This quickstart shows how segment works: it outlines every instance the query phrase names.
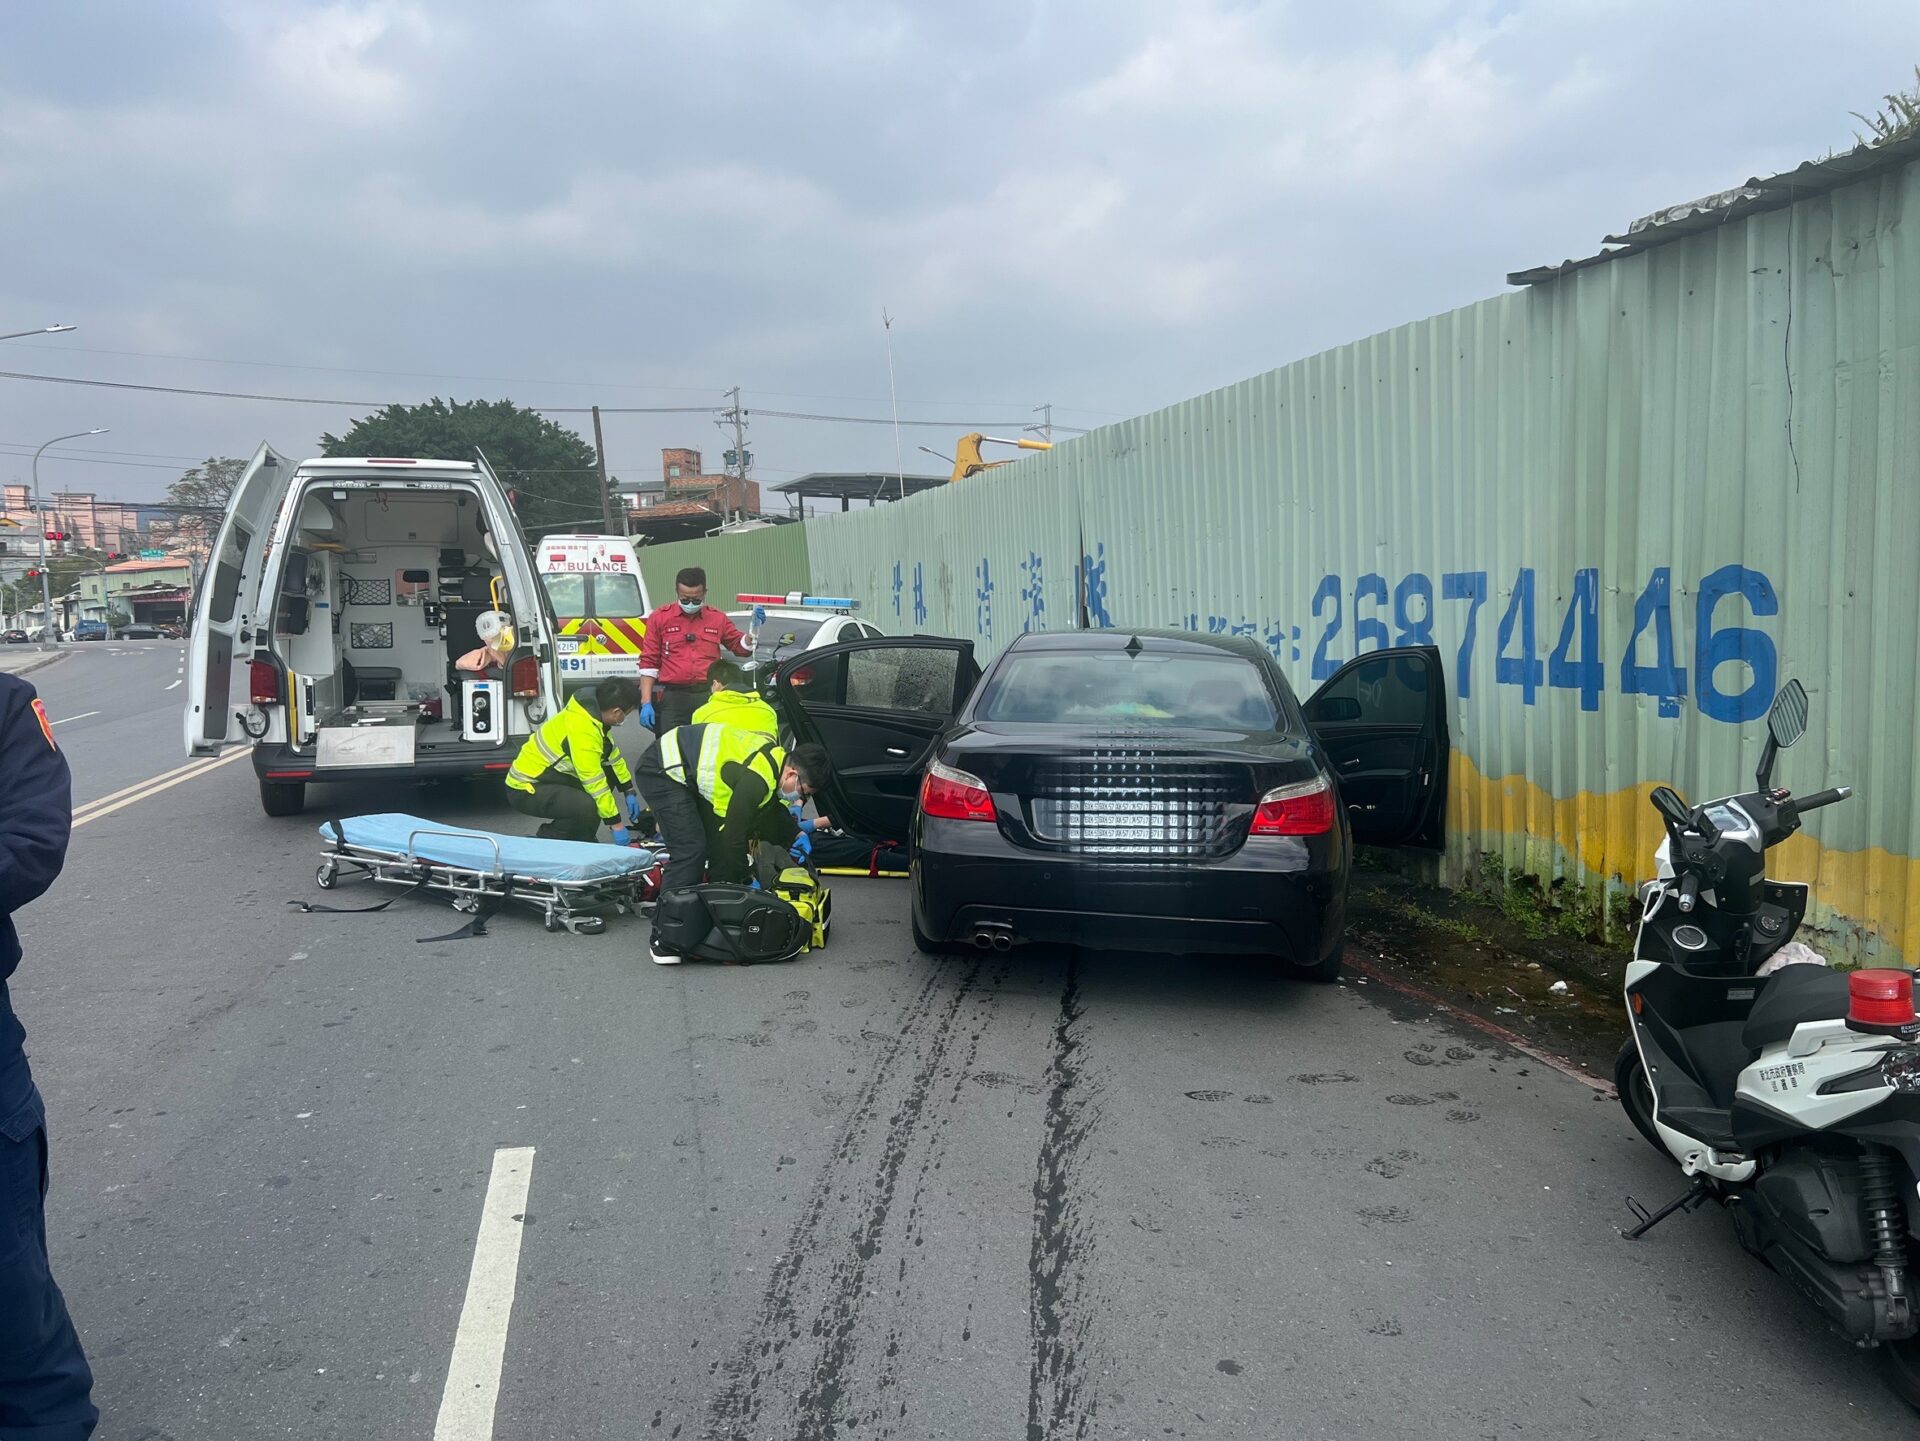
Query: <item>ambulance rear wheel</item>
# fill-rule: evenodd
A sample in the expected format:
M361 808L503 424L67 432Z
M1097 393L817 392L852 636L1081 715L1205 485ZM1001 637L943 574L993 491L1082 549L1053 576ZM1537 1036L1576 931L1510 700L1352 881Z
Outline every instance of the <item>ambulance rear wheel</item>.
M265 815L276 818L296 816L304 811L306 785L302 782L276 782L262 779L259 783L261 804Z

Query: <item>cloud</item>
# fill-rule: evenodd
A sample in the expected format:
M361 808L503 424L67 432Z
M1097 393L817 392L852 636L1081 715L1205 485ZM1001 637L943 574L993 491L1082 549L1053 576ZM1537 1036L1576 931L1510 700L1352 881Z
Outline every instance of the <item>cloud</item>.
M1755 25L1732 0L1396 0L1339 8L1285 0L990 0L949 8L854 0L725 0L671 8L598 0L184 0L140 8L70 0L24 12L0 55L0 313L79 321L62 354L17 343L18 368L213 388L400 398L506 389L522 400L647 402L621 385L712 389L739 381L769 409L773 392L885 398L880 306L893 311L902 401L982 397L1131 413L1500 289L1507 269L1584 251L1637 216L1845 143L1854 111L1910 77L1920 12L1907 0L1830 7L1819 28ZM129 450L198 454L246 447L266 427L288 448L345 418L302 410L0 387L0 437L109 423ZM768 427L754 447L768 467L849 469L891 461L891 438L858 429ZM411 377L220 366L87 353L81 346L433 374ZM612 459L631 471L651 447L687 438L684 420L616 420ZM510 386L436 380L447 373L517 377ZM539 376L604 381L606 390L538 384ZM107 491L144 472L102 474Z
M416 5L370 0L359 4L337 3L313 9L302 6L244 4L233 13L235 28L247 38L282 100L297 107L324 112L341 124L392 123L417 94L417 66L425 57L435 34L425 12Z

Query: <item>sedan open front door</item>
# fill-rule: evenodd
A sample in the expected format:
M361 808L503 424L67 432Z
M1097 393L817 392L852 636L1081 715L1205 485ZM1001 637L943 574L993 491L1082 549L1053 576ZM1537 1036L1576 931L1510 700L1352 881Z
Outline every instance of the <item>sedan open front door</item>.
M1442 849L1445 836L1445 799L1449 751L1444 676L1439 650L1431 646L1376 650L1342 665L1303 706L1303 711L1336 776L1355 840L1364 844Z
M807 650L781 664L775 675L775 702L799 741L820 744L832 759L837 775L818 806L841 830L900 839L907 838L922 774L931 752L980 678L971 641L928 637L878 637Z

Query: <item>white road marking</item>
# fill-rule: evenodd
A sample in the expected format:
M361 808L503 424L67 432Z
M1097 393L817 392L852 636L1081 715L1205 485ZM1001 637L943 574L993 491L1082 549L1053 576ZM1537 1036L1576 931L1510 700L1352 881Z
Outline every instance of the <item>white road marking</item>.
M476 1244L474 1258L434 1434L434 1441L491 1441L511 1309L515 1292L534 1147L509 1147L496 1150Z
M78 809L71 822L74 829L225 765L250 754L251 748L242 744L222 755L203 762L196 762Z
M178 679L163 688L168 692L179 687L183 684L183 680Z
M50 723L54 725L64 724L70 721L86 718L102 713L97 711L86 712L60 718Z

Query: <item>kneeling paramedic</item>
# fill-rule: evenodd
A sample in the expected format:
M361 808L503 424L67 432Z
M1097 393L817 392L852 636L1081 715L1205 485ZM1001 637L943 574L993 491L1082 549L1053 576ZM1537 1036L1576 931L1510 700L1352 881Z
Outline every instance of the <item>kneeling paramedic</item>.
M786 847L797 846L806 833L789 809L831 781L831 763L820 746L802 745L786 756L772 738L762 733L709 723L686 725L666 732L638 763L638 782L663 834L670 857L662 882L663 892L700 885L704 868L713 882L743 884L749 881L748 841L757 838ZM678 964L681 958L650 943L651 958L658 964Z
M708 671L709 699L691 716L694 724L713 723L757 733L771 739L778 735L779 723L771 705L755 691L752 677L746 669L724 657L713 662Z
M592 842L602 821L610 828L615 845L629 844L628 825L639 821L640 806L631 772L608 732L639 707L638 689L630 679L614 678L599 682L588 705L578 692L560 711L539 726L522 747L506 777L507 801L515 811L546 820L536 833L539 837ZM624 810L614 791L623 791Z

